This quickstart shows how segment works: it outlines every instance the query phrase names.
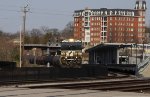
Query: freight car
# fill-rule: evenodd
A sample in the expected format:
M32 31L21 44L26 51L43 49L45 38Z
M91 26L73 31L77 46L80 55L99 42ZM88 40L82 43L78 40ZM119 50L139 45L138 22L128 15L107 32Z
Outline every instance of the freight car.
M57 51L56 53L48 55L49 56L41 56L36 57L36 64L43 64L41 65L51 64L49 65L55 67L68 68L76 68L81 67L82 61L82 49L83 49L82 45L82 41L73 39L67 39L62 41L61 42L61 47L60 51ZM34 57L31 57L30 59L30 63L33 64L34 62Z

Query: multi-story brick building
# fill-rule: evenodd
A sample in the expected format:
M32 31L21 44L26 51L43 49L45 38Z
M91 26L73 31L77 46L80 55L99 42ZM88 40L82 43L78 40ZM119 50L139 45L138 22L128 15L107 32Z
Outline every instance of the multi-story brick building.
M137 0L134 9L109 9L105 8L97 9L91 9L87 8L83 10L75 10L74 13L74 36L76 39L80 39L86 44L92 45L96 45L100 43L106 43L104 42L113 43L142 43L144 38L145 27L145 23L146 5L146 1L144 0Z

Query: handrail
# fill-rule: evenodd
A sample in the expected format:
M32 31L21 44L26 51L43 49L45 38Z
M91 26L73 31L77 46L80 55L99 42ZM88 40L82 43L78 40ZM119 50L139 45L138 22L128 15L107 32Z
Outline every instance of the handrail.
M150 56L148 57L140 63L137 65L138 73L139 71L141 72L144 71L145 70L145 66L146 68L149 64L150 66ZM144 69L141 71L140 71L142 68Z

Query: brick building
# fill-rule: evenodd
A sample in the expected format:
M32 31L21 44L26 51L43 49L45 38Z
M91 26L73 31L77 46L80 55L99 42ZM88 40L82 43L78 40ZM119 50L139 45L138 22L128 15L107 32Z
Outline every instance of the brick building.
M82 40L85 44L86 45L96 45L100 43L142 43L144 39L145 27L145 23L146 5L146 1L144 0L136 0L135 8L133 9L109 9L105 8L97 9L91 9L87 8L82 10L75 10L74 13L74 37L77 39L82 39Z

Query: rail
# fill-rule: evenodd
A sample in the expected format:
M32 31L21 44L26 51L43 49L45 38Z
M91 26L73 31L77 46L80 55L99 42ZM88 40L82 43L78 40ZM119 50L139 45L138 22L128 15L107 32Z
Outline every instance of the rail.
M129 91L136 92L140 92L140 94L142 90L143 91L150 90L150 85L149 83L150 79L124 79L122 80L109 80L105 81L107 80L103 81L102 80L97 81L81 82L65 83L56 84L50 85L43 85L45 84L41 85L42 84L35 86L27 86L27 88L35 89L48 88L52 88L65 89L69 89L82 90L80 89L84 90L82 89L94 90L113 91L122 91L131 92Z

